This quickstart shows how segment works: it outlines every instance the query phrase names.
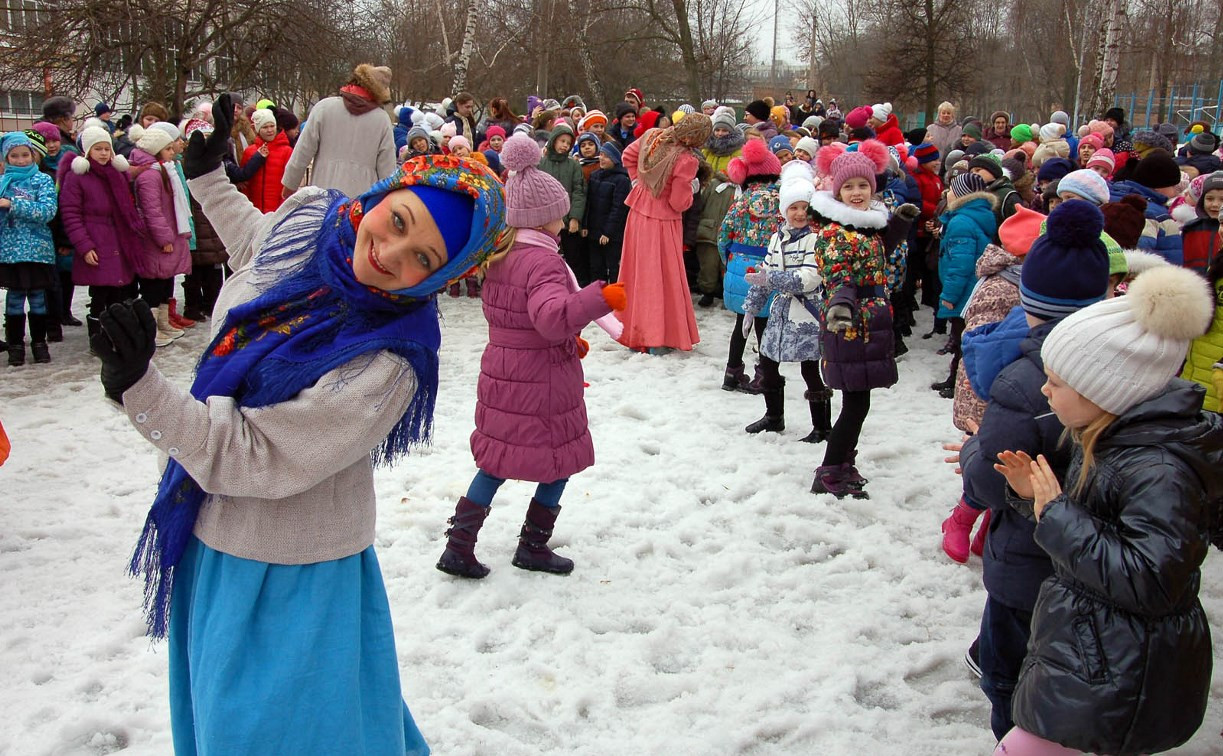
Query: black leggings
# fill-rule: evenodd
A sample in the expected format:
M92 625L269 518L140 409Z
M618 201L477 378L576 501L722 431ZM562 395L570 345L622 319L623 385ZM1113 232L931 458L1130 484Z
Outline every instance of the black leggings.
M953 357L950 366L949 381L953 386L956 380L958 367L961 361L962 355L962 338L965 328L965 320L961 317L953 317L949 319L951 326L951 330L949 341L952 348L952 353Z
M735 325L731 334L730 345L727 363L728 368L743 367L743 357L747 342L742 333L744 314L739 314L736 318ZM761 339L767 322L767 318L755 317L754 330L758 341Z
M834 466L848 462L856 449L862 428L870 408L870 391L841 391L842 404L840 413L834 425L828 440L823 465Z
M784 383L779 370L779 363L762 354L759 360L761 372L761 386L766 391L783 388ZM825 389L819 367L819 362L815 360L800 361L800 370L808 391L814 392Z
M138 277L141 298L145 300L151 309L155 309L167 303L173 297L174 283L174 278L163 279Z
M136 285L132 283L124 286L98 286L92 285L88 287L88 291L90 299L88 307L88 314L96 319L108 307L112 304L121 303L136 296Z

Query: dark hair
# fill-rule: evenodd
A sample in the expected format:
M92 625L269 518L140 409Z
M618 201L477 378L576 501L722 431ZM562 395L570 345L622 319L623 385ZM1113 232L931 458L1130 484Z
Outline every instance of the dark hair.
M496 97L489 101L489 109L492 116L496 119L504 121L512 121L516 122L520 120L518 116L513 111L507 99L503 97Z
M1212 283L1216 283L1223 278L1223 251L1219 251L1209 267L1207 273L1207 277Z
M474 96L466 91L462 91L454 96L453 103L457 104L469 102L474 102Z

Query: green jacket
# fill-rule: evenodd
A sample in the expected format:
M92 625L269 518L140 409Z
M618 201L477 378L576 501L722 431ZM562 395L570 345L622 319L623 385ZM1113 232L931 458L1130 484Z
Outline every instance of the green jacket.
M572 130L566 125L560 125L552 130L543 155L537 167L559 181L569 195L570 209L564 220L567 227L570 218L582 219L585 213L586 183L580 164L567 152L559 154L553 149L556 140L563 134L573 135Z
M722 172L715 172L701 192L703 206L697 230L697 244L702 243L716 245L723 220L734 201L740 194L739 187Z
M1215 316L1209 331L1192 342L1181 377L1202 384L1208 392L1203 406L1207 411L1221 412L1221 398L1216 383L1212 380L1213 365L1223 360L1223 278L1215 282L1216 304Z

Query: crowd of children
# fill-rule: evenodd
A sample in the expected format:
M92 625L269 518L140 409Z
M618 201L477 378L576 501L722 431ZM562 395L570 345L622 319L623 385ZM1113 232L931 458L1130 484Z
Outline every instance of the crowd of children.
M987 602L967 658L981 676L1001 754L1146 753L1184 743L1201 723L1209 680L1210 637L1197 595L1200 563L1223 527L1223 420L1218 416L1223 354L1223 182L1218 139L1205 124L1132 131L1117 108L1077 129L1060 110L1040 124L1013 123L1008 112L961 120L947 101L932 124L905 133L890 102L846 108L753 101L739 112L716 102L647 109L643 92L632 88L605 114L578 99L530 98L523 118L501 97L477 119L472 95L461 92L436 112L404 105L390 125L402 167L367 192L283 191L297 124L265 102L245 116L229 95L172 125L147 106L137 124L117 131L100 108L77 134L53 107L46 121L0 141L0 286L5 287L8 364L23 364L27 324L35 362L47 362L58 324L70 325L72 286L89 287L88 326L106 390L145 432L149 416L175 431L148 437L171 457L136 563L150 582L150 622L174 644L175 737L231 742L254 721L227 707L239 726L185 718L206 677L195 656L210 644L240 657L290 619L327 623L356 650L327 657L337 674L355 664L393 665L393 649L290 590L277 602L259 600L267 623L238 627L226 638L199 626L192 606L225 607L252 597L206 582L234 556L270 579L319 581L341 596L357 588L390 621L373 551L369 449L387 461L427 435L436 387L437 291L480 297L489 326L471 443L477 473L452 516L438 570L469 579L489 574L474 549L498 489L507 478L535 481L513 565L565 575L575 563L548 548L567 480L595 462L582 389L583 327L595 321L628 348L659 355L700 341L694 307L726 306L729 349L721 388L763 396L764 415L744 428L750 434L785 430L783 363L798 362L813 427L801 441L826 445L810 491L868 499L856 454L874 391L895 385L919 307L930 306L949 373L930 387L952 402L963 494L942 526L944 552L958 563L982 555ZM169 388L149 359L217 308L191 395ZM360 363L356 384L387 395L398 412L372 418L313 387L330 373ZM319 411L345 440L343 456L301 455L287 429ZM274 443L218 461L207 438L243 432L254 416ZM398 715L396 676L360 681L388 723ZM361 519L320 527L339 484L362 502ZM270 667L285 696L302 701L301 671L287 652ZM420 738L406 713L379 733L399 750ZM258 501L259 521L242 521L233 497ZM229 396L231 413L218 422L203 400ZM187 312L175 311L175 278L183 274ZM753 333L759 361L746 368Z

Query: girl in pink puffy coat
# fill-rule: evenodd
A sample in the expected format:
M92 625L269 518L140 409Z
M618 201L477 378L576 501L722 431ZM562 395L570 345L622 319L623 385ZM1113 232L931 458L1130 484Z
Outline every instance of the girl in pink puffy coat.
M482 306L489 325L489 343L482 357L472 449L478 471L466 495L459 499L438 570L461 577L483 579L490 570L474 556L475 541L499 486L510 478L539 483L528 508L513 565L523 569L565 574L573 571L573 562L552 552L547 543L560 510L559 501L569 478L595 463L583 395L584 383L580 360L588 346L579 336L584 325L625 306L624 286L597 281L581 289L558 251L559 233L569 209L569 196L557 180L537 168L539 149L530 137L516 135L505 142L501 159L512 172L506 183L507 223L517 231L511 247L487 260Z

